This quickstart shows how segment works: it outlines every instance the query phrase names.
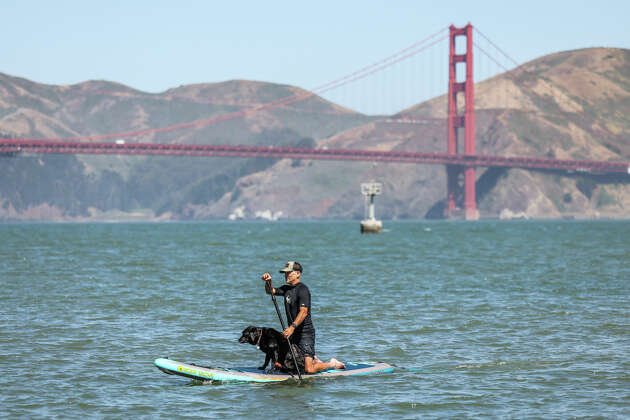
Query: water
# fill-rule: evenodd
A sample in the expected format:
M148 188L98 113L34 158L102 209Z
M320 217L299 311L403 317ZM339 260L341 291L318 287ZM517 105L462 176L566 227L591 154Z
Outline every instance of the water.
M0 368L0 418L85 417L132 418L309 418L415 418L516 417L521 418L630 417L630 221L600 221L490 222L387 222L382 235L360 236L358 222L338 222L115 224L0 224ZM289 258L305 265L303 280L312 290L318 357L358 362L387 362L397 367L395 374L265 385L239 384L198 385L187 379L163 374L151 364L156 357L220 366L259 365L265 356L254 347L237 343L241 330L249 325L279 327L276 313L259 277L265 270L274 274L274 285L282 284L278 271Z

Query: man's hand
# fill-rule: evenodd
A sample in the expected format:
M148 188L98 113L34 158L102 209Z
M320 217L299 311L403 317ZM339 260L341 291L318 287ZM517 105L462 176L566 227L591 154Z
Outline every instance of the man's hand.
M271 275L267 272L262 275L261 279L266 282L265 283L265 292L268 294L272 295L276 292L275 291L272 285L272 279Z
M294 328L291 326L290 326L284 330L283 333L282 333L285 338L290 338L294 331Z

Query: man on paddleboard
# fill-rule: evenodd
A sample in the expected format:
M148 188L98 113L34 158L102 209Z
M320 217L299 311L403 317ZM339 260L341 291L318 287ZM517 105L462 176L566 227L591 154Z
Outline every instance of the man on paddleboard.
M292 338L292 342L298 346L304 356L305 366L305 372L310 374L319 372L330 368L341 369L345 368L344 364L332 357L329 362L322 362L315 354L315 330L311 318L311 296L308 287L301 282L302 266L298 262L290 261L279 271L285 275L286 284L276 289L272 285L272 276L268 273L263 273L262 278L265 282L265 293L284 297L287 322L291 324L282 333L287 338Z

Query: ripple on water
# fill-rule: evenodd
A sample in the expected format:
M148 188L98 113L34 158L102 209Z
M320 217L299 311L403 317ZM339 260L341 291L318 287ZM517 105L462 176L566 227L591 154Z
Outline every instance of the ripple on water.
M505 223L483 221L477 224L436 222L388 222L387 233L363 238L354 222L111 224L0 224L0 274L5 292L0 297L0 363L2 367L0 402L9 418L80 417L190 417L241 418L251 416L279 418L356 416L360 418L559 417L630 417L629 304L626 279L630 278L630 222L531 222ZM305 264L304 280L312 290L318 355L356 362L387 362L397 366L394 374L266 385L217 383L202 385L161 373L153 365L153 359L164 356L213 366L258 365L265 356L253 346L241 345L236 341L245 325L279 327L275 310L263 290L260 273L275 272L289 258Z

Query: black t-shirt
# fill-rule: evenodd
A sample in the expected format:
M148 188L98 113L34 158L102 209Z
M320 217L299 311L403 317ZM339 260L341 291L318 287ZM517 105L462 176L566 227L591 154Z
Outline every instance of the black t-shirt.
M315 335L315 331L311 317L311 297L309 289L305 284L301 282L294 286L288 285L284 285L276 289L275 295L284 296L285 309L289 326L294 321L299 313L299 308L304 307L308 308L308 314L304 321L296 328L294 335L298 336L305 335Z

